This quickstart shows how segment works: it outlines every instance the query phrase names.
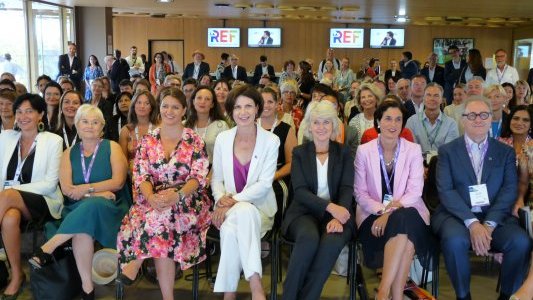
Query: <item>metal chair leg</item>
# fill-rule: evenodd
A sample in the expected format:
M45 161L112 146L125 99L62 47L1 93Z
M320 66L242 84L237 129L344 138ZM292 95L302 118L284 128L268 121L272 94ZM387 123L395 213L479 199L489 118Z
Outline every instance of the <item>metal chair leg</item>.
M350 300L356 300L357 288L357 252L356 245L353 241L349 245L349 273L348 275L350 291Z
M122 300L124 296L124 286L122 283L116 282L115 281L116 287L116 300ZM121 272L121 267L120 260L118 260L117 273L117 277L120 276Z
M199 286L199 271L198 264L197 264L193 266L193 279L192 283L193 285L192 290L193 294L192 296L193 300L198 300Z
M278 265L279 255L277 247L277 238L274 236L272 241L270 245L271 251L271 290L270 299L272 300L276 300L277 298L277 288L278 274L277 276Z

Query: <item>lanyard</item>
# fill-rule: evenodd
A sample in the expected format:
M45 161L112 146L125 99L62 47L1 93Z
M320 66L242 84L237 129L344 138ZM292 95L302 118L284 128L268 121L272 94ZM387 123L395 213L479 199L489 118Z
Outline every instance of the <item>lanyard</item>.
M122 126L121 127L122 123L122 117L119 116L118 121L118 132L120 133Z
M386 169L386 164L384 159L383 150L381 145L380 136L378 136L378 141L377 141L381 167L385 180L387 191L388 194L392 195L391 182L392 178L394 175L396 163L399 155L400 147L400 139L398 139L397 146L395 153L395 156L393 161L393 165L392 172L390 178Z
M498 82L500 85L504 77L504 75L506 71L508 66L506 64L504 68L504 69L501 73L501 77L499 74L499 70L496 66L496 74L498 78Z
M83 142L80 143L80 152L82 169L84 180L85 183L88 184L92 170L95 160L96 155L99 149L100 144L102 140L100 140L97 144L93 152L92 156L88 169L86 167L84 153Z
M478 184L482 183L481 182L481 178L484 161L484 158L488 150L488 146L489 142L487 138L483 147L480 158L479 164L475 164L475 163L472 151L469 143L467 142L466 141L466 146L468 154L470 158L476 177ZM466 134L465 137L466 139Z
M440 122L438 119L436 120L438 123L436 127L431 131L431 135L423 119L423 115L424 113L423 112L419 114L419 119L422 124L429 143L430 144L430 148L433 148L433 144L434 146L436 140L442 124L443 123L441 119Z
M78 136L76 132L76 134L73 140L72 145L70 144L67 133L66 132L65 126L63 126L63 130L64 140L68 150L68 148L70 148L76 144L77 136Z
M205 129L201 135L202 139L205 143L206 133L207 135L207 130L211 122L211 121L209 117L207 124L207 126L203 129ZM200 134L199 128L198 128L196 124L195 123L194 131L199 134Z
M492 123L491 122L490 133L490 137L495 138L499 138L500 134L501 134L502 124L502 120L501 118L498 122L498 126L496 132L493 131Z
M277 112L275 118L275 119L273 124L270 130L268 131L273 132L274 132L275 127L278 125ZM257 121L257 124L261 127L262 127L261 124L261 119L260 117Z
M136 140L139 141L139 130L137 125L135 128L135 132ZM149 123L149 127L147 133L147 134L152 132L152 123Z
M30 149L28 152L27 156L22 160L21 155L21 139L19 139L18 150L18 158L16 171L13 180L20 181L20 179L22 168L27 158L35 151L36 143L36 137L32 144Z

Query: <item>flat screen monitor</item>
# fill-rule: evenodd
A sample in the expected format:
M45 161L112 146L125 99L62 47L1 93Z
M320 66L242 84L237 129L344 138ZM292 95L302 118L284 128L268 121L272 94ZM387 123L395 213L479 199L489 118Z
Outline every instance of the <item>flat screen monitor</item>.
M330 48L364 48L364 28L330 28Z
M236 48L240 47L240 28L208 28L208 33L207 37L208 41L208 47L217 47Z
M370 31L370 48L403 48L404 44L405 30L403 29L380 29L372 28Z
M248 47L281 47L281 28L248 28Z

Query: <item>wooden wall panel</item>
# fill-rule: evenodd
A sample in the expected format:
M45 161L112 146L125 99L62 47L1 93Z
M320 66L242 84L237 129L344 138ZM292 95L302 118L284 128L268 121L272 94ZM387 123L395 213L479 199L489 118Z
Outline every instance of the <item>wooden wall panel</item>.
M185 43L185 61L191 61L191 53L196 49L200 49L206 54L206 60L213 70L219 62L220 53L224 52L237 54L240 58L240 64L244 66L249 70L258 63L259 56L263 54L267 55L270 63L275 67L276 71L280 71L285 60L292 59L297 61L307 58L314 59L316 69L319 63L325 56L325 52L329 45L329 28L338 27L343 27L343 24L315 21L299 21L283 20L269 21L266 26L273 27L282 27L282 48L247 48L247 27L263 27L263 21L247 20L237 20L231 19L226 21L226 27L241 27L241 48L207 48L207 27L222 27L223 21L214 19L187 19L169 18L159 19L143 17L113 17L114 46L127 52L130 46L134 44L139 48L139 53L148 53L148 39L183 39ZM424 62L431 51L434 38L450 37L475 38L475 47L481 51L483 57L490 57L496 49L503 48L512 53L513 29L501 29L443 26L406 26L406 47L402 49L336 49L336 56L340 58L346 56L350 58L352 70L357 71L363 60L372 57L378 57L385 66L390 59L400 59L403 51L411 51L416 59ZM365 33L365 48L369 45L369 31ZM358 27L351 24L350 27Z

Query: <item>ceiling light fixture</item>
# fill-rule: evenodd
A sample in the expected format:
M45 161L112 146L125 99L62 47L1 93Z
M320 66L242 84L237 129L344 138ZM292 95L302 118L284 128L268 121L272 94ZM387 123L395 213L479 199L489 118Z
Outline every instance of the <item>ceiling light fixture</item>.
M408 21L409 20L407 16L405 15L397 15L399 16L395 16L396 21L399 23L404 23Z
M156 2L161 3L170 3L174 1L172 0L156 0Z

